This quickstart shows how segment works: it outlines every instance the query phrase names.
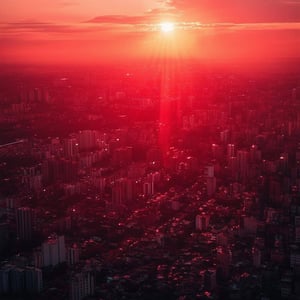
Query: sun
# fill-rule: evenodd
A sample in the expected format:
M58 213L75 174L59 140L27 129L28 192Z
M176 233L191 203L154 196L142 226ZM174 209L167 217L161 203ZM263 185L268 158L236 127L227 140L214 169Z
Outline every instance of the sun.
M175 27L174 23L168 22L164 22L160 24L160 30L165 33L173 32L175 28Z

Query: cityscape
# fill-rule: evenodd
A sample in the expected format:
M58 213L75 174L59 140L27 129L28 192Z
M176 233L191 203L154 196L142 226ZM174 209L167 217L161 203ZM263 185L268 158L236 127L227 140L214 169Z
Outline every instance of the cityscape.
M249 2L234 5L235 1L230 0L226 9L220 1L142 1L113 1L105 4L95 0L70 2L45 0L44 5L34 0L23 6L14 0L2 0L0 16L4 21L0 25L0 207L0 300L82 300L194 299L237 300L300 300L300 58L299 1Z

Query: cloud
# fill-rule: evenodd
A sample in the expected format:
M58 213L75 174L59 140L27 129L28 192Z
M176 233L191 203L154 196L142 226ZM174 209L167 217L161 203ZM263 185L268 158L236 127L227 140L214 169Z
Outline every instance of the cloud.
M94 32L109 31L114 28L111 26L107 26L99 24L88 25L88 24L77 23L73 24L67 24L40 22L32 22L31 21L27 22L0 23L0 33L8 35L12 34L41 33L75 34Z
M61 39L70 40L74 39L83 40L88 40L99 39L103 35L109 34L112 38L118 35L128 36L132 35L136 36L144 32L160 31L159 21L154 14L148 14L145 16L109 15L96 17L86 22L73 24L67 23L63 24L57 23L29 21L24 22L4 23L0 24L0 33L2 37L9 38L18 38L23 40L27 38L31 40L36 39ZM216 23L184 22L180 21L176 21L175 26L178 31L187 31L206 34L217 34L221 32L230 32L244 30L260 31L265 30L272 31L287 30L300 30L300 23L234 23L230 22Z
M293 30L300 30L300 23L284 23L286 22L281 23L277 22L277 23L225 23L205 23L193 22L187 23L179 23L179 27L182 24L180 28L184 29L188 29L209 30L219 30L221 29L225 31L227 30L229 31L242 30L265 31L274 30L272 31Z
M145 13L141 15L104 15L98 16L87 21L87 23L97 23L116 24L137 25L142 24L157 23L161 22L165 20L173 20L175 21L178 17L178 15L174 8L170 7L164 7L160 8L157 8L149 10Z
M52 23L40 22L32 22L28 21L30 22L16 22L4 24L0 24L0 28L9 32L63 32L61 31L67 32L70 30L72 31L70 26Z
M182 30L216 33L225 31L248 30L300 30L300 10L294 8L299 8L300 0L225 0L159 0L164 4L157 8L149 10L143 14L131 15L100 15L80 23L61 23L41 22L32 20L10 23L0 23L0 32L4 37L14 36L25 37L26 34L37 37L43 38L43 33L45 38L63 38L70 39L74 38L85 39L93 38L105 32L111 33L126 34L159 30L159 23L165 21L171 21L175 22L177 29ZM77 5L78 1L60 0L60 5Z
M300 14L299 5L300 1L292 0L244 0L169 0L165 2L167 6L177 10L178 13L188 20L192 18L193 21L208 22L236 22L240 23L263 22L300 22Z
M123 24L130 25L143 24L151 22L154 22L153 17L147 16L139 16L119 15L102 15L104 16L99 16L87 21L87 23L97 23L116 24Z

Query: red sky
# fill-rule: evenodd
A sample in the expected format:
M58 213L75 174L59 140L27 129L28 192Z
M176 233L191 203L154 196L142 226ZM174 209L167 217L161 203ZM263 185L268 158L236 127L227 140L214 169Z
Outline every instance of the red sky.
M0 0L0 57L2 62L41 63L88 63L124 60L134 58L156 59L166 55L180 58L191 57L206 60L217 60L256 61L299 57L300 51L300 0L137 0ZM175 22L176 30L169 34L161 33L158 24L165 21Z

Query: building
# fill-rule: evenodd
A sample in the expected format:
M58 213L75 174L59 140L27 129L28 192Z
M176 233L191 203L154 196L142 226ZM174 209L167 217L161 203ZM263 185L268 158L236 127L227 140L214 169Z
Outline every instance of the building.
M32 267L27 267L25 270L24 274L25 276L25 289L29 294L37 293L41 292L43 288L43 280L42 273L41 269L36 268Z
M10 279L10 289L12 294L20 294L25 288L25 274L24 269L19 268L14 266L10 271L9 275Z
M77 155L78 155L79 151L79 145L76 139L74 138L68 138L63 140L63 144L64 154L66 158L71 158Z
M87 151L92 149L96 147L96 131L90 130L84 130L79 132L79 138L78 136L79 144L79 150L82 151Z
M10 270L14 267L10 265L4 265L0 270L0 294L8 294L10 291Z
M239 172L239 179L244 182L248 177L249 171L249 152L247 151L240 150L238 151L237 152L238 170Z
M207 194L208 196L212 196L214 193L215 195L217 183L216 181L216 177L207 177L206 180L206 188Z
M95 291L95 287L94 276L89 272L83 272L75 274L74 274L71 279L70 290L70 299L73 300L80 300L88 296L92 296L93 295Z
M206 231L208 228L210 217L210 216L206 214L201 214L203 215L197 215L195 220L196 230L202 231Z
M262 256L261 251L259 248L255 247L253 247L252 250L253 266L257 268L261 266L261 261L262 257L260 256Z
M78 261L79 263L80 252L80 248L76 245L78 244L73 244L72 246L67 249L67 261L69 265L72 265L77 263Z
M216 269L208 269L210 270L206 270L203 275L204 283L204 287L205 289L210 291L215 290L217 286L216 277Z
M230 158L235 156L235 145L233 144L228 144L227 147L227 152L226 154L227 156L228 161Z
M212 165L208 165L210 166L206 166L204 172L204 176L211 178L214 177L214 166Z
M42 263L43 267L54 266L58 264L62 263L66 261L66 255L65 240L64 236L55 236L55 235L42 244Z
M120 178L116 180L115 180L112 186L112 202L113 206L116 206L123 205L130 202L138 195L143 192L143 187L141 181L137 180L133 180L126 178Z
M232 253L229 247L223 247L219 246L218 248L217 246L217 257L218 267L220 271L223 278L228 278L231 264L232 262Z
M30 267L20 268L15 265L5 264L0 270L0 294L15 295L21 295L25 294L30 295L39 293L42 291L43 285L42 271L38 268Z
M35 227L35 212L33 209L26 207L21 207L17 209L16 213L17 233L19 239L24 240L31 240L32 238Z

